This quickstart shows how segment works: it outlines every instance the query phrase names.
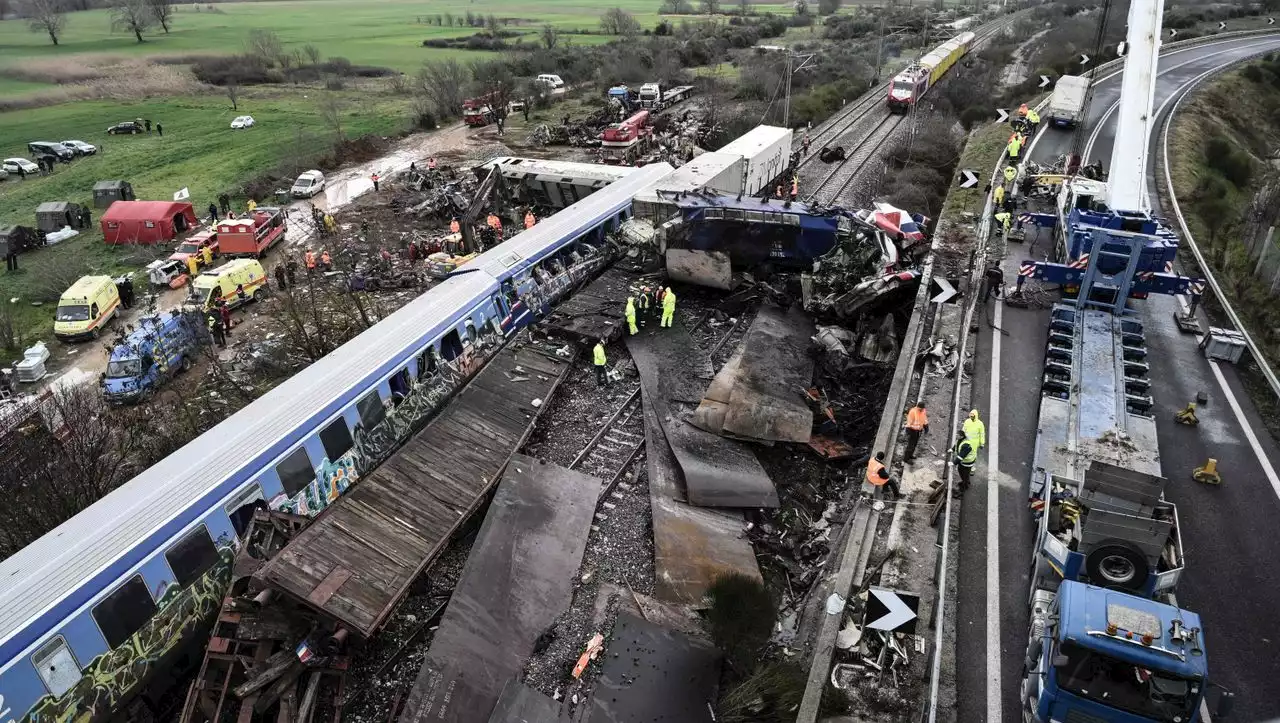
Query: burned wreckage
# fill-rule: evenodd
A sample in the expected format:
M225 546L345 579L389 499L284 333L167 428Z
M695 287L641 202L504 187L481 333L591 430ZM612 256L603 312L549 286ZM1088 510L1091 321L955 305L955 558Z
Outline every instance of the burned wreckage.
M706 193L668 194L660 191L636 200L636 216L624 226L623 236L633 245L654 247L664 257L667 272L673 280L731 291L745 279L767 280L774 274L798 274L804 309L820 317L846 321L863 313L868 306L900 291L911 292L920 277L919 267L930 247L924 231L929 219L877 201L872 208L851 212L842 208L748 198L734 198Z

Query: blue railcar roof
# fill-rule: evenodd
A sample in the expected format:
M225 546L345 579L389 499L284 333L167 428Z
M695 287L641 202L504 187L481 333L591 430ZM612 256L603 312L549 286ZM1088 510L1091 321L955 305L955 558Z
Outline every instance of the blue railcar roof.
M486 274L476 274L442 283L302 371L9 558L0 563L0 666L6 665L63 618L87 602L139 562L151 550L142 547L151 535L176 526L175 533L200 517L300 439L298 434L338 412L374 381L392 372L396 356L456 324L465 312L497 290L496 282Z

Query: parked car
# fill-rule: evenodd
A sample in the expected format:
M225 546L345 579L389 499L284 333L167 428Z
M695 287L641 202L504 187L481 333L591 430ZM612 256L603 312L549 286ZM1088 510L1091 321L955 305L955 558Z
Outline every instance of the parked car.
M541 74L537 76L537 82L547 85L553 90L565 88L565 83L559 75L555 74Z
M233 129L240 129L252 127L256 124L254 118L249 115L237 116L231 123L230 126Z
M52 157L64 162L68 162L75 158L76 151L60 143L35 141L37 142L29 142L27 147L29 152L35 157L46 156Z
M24 158L7 158L0 165L1 168L11 174L15 175L19 174L19 168L28 175L35 174L39 174L40 170L36 163Z
M62 144L70 149L78 155L85 156L96 154L97 149L94 145L78 140L63 140Z
M110 127L105 131L110 135L125 134L140 134L145 132L144 127L135 121L126 121L116 124Z
M301 174L294 183L290 191L291 195L296 198L308 198L313 196L322 191L325 185L325 178L322 172L318 170L310 170Z

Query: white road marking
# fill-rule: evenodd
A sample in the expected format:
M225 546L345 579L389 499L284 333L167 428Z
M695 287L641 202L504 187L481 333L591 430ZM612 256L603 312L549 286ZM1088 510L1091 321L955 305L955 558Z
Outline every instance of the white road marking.
M987 489L986 552L986 643L987 671L986 692L987 710L986 723L1000 723L1002 715L1001 669L1002 653L1000 642L999 535L999 511L998 458L1000 382L1001 378L1000 365L1003 301L996 298L991 348L991 377L988 416Z
M1228 385L1226 380L1216 361L1208 360L1211 369L1252 449L1263 471L1269 480L1276 495L1280 498L1280 479L1265 453L1252 429L1250 422L1246 418L1238 401Z

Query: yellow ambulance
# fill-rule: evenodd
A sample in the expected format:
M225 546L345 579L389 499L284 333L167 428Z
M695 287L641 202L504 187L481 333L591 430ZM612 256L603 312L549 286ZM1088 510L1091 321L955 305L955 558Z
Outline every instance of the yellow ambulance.
M54 330L55 337L66 342L99 337L103 328L120 310L121 302L118 290L111 276L86 276L79 279L63 293L59 300L55 313Z

